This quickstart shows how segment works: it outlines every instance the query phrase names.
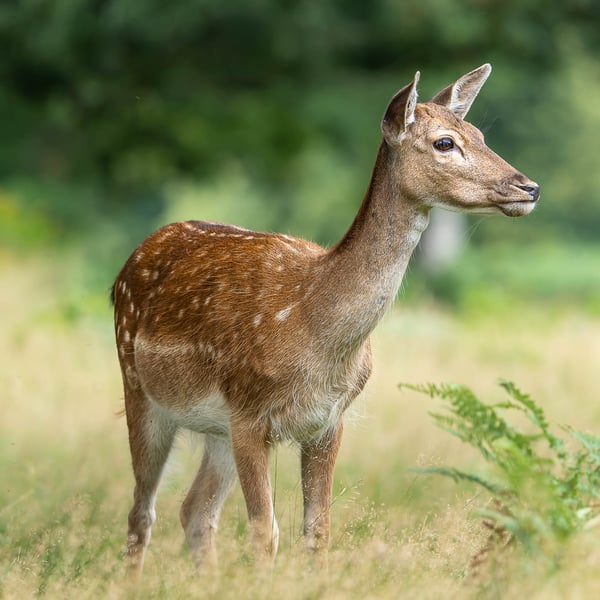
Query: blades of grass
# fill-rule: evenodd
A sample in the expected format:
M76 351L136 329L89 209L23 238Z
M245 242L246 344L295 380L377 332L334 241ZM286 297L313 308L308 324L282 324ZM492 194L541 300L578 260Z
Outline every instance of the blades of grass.
M523 545L527 552L532 553L536 550L537 545L533 540L531 535L521 524L519 519L495 510L484 508L476 510L474 514L484 519L490 520L506 530Z

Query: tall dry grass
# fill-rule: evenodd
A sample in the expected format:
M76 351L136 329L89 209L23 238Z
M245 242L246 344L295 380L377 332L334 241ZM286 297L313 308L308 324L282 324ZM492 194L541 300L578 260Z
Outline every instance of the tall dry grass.
M427 412L437 407L422 396L397 390L398 382L454 381L464 383L490 399L501 395L495 384L499 377L515 381L542 405L551 421L598 432L600 428L600 321L579 311L517 306L493 314L457 315L433 306L407 306L401 300L374 335L376 372L367 389L350 412L336 472L332 543L329 576L315 574L307 567L302 550L301 496L297 452L289 446L279 446L272 459L276 509L281 531L280 553L272 577L256 574L247 548L245 507L238 488L227 502L220 533L221 576L203 581L194 574L178 521L178 509L200 459L201 442L186 434L180 438L157 502L158 514L139 597L179 598L198 597L233 598L379 598L500 597L526 594L533 598L589 598L596 590L600 544L595 530L577 537L577 542L557 549L555 560L526 555L514 546L488 560L475 574L469 564L486 542L487 530L469 514L476 503L486 502L480 490L409 472L410 467L434 464L473 465L480 459L434 426ZM122 407L120 377L113 347L110 312L81 312L73 320L64 309L64 284L55 265L37 260L16 265L5 260L0 266L3 292L0 296L0 400L0 596L5 598L50 597L125 597L131 594L123 585L122 549L132 489L125 421L116 414Z

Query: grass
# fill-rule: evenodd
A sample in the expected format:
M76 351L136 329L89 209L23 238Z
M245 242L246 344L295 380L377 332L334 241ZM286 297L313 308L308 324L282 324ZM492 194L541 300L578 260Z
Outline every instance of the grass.
M321 598L495 598L526 595L532 598L587 598L595 596L600 546L596 529L584 530L554 548L551 562L511 545L473 570L472 561L486 545L489 532L472 513L490 498L477 486L416 474L410 468L461 465L476 471L482 461L472 449L436 428L428 413L438 408L432 400L410 391L398 392L398 382L453 381L466 384L491 401L502 398L496 384L499 377L515 381L540 403L549 421L596 433L600 428L599 386L600 320L576 309L517 306L499 313L456 316L437 307L402 303L402 298L374 335L376 372L366 391L351 410L336 472L330 569L329 578L307 572L302 550L301 496L297 455L293 448L280 446L272 463L277 482L276 509L281 531L280 550L273 576L268 581L255 574L248 559L245 507L238 487L229 499L224 510L219 540L221 577L204 581L195 576L178 519L178 509L200 460L201 444L185 434L180 440L158 498L156 523L139 597L160 598ZM34 259L17 265L6 260L0 265L3 293L0 297L0 342L2 415L0 422L0 598L122 598L131 595L124 586L122 553L132 490L125 421L116 415L122 407L122 394L108 308L79 309L76 318L65 318L61 300L64 284L56 284L60 266Z

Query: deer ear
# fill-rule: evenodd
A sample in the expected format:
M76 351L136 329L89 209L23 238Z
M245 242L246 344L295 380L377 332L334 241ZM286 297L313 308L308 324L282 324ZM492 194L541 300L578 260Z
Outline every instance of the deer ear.
M492 69L490 64L485 64L480 67L464 75L455 82L442 90L432 98L431 102L445 106L451 110L456 116L462 119L465 117L477 95L490 74Z
M421 74L417 71L412 82L404 87L394 95L387 108L381 123L381 128L384 138L390 143L399 143L403 138L406 130L409 125L415 121L414 113L417 101L417 84Z

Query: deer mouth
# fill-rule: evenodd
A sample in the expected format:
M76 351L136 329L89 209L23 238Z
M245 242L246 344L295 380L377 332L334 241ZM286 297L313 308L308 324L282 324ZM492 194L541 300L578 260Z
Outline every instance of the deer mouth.
M497 203L496 205L503 214L510 217L516 217L525 216L531 213L534 209L536 205L536 200L519 200L517 201L512 201Z
M501 201L496 202L497 208L505 215L511 217L516 217L528 215L533 211L539 198L539 187L536 183L526 180L522 183L513 183L506 194Z

